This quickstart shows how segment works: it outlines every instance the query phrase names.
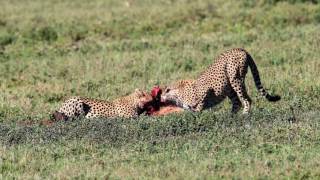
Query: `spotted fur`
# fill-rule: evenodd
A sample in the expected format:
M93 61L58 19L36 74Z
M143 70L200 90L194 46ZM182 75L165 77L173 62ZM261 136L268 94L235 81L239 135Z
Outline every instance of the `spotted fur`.
M276 101L280 100L280 96L273 96L269 95L262 85L257 67L250 54L245 50L240 48L236 48L224 52L217 57L214 63L207 68L204 72L202 72L198 78L194 80L182 80L166 88L161 98L165 101L170 101L183 108L194 111L200 111L204 109L209 108L219 103L228 96L232 103L232 112L237 113L243 104L244 108L243 113L249 113L251 105L251 100L247 93L245 85L245 77L249 66L250 67L256 87L261 95L270 101Z
M55 119L64 119L64 120L75 117L82 116L89 118L107 117L110 118L119 117L123 117L127 118L136 117L141 114L144 110L145 106L148 102L152 100L152 96L147 93L138 89L135 92L127 96L116 99L111 102L102 100L92 99L80 97L74 97L67 99L62 105L53 115Z

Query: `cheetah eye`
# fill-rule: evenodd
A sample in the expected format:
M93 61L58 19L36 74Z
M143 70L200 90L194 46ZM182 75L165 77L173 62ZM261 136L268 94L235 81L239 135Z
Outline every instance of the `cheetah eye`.
M168 87L165 91L165 93L168 93L170 90Z

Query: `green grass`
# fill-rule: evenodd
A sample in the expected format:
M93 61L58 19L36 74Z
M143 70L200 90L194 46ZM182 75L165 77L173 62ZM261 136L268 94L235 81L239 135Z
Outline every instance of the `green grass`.
M143 0L121 1L112 0L74 1L51 0L45 1L14 0L0 2L0 178L86 178L90 177L105 178L168 178L172 179L221 178L248 179L319 178L320 174L320 123L320 50L320 2L316 0L243 0L239 1L209 0L190 1L186 0L160 1ZM166 84L181 79L194 78L209 65L218 54L233 47L243 47L251 53L259 68L263 84L273 93L281 94L282 98L280 102L273 104L259 98L250 73L247 78L247 88L254 103L251 115L247 117L240 115L233 116L229 113L231 106L228 100L213 109L198 113L186 113L157 118L143 117L136 119L97 119L91 120L79 119L67 122L59 122L50 127L39 125L40 121L49 117L49 113L56 109L66 96L77 95L110 100L129 93L138 88L149 90L156 84ZM34 122L29 126L20 122Z

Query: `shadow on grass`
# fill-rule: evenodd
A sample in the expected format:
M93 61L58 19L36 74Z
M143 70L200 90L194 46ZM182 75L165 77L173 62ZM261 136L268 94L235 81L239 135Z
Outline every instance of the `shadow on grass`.
M290 111L285 111L274 113L263 110L260 112L255 112L246 117L241 115L232 116L230 113L218 113L210 111L206 111L201 113L187 113L158 118L144 117L137 119L96 119L90 120L81 118L64 122L57 122L47 127L39 124L25 125L20 125L0 124L0 143L5 145L28 144L50 143L73 140L86 140L97 143L106 143L112 146L121 146L130 143L135 143L141 141L160 141L164 139L172 137L198 133L213 133L218 132L227 133L232 130L236 129L236 131L243 132L253 128L267 128L275 124L279 124L289 125Z

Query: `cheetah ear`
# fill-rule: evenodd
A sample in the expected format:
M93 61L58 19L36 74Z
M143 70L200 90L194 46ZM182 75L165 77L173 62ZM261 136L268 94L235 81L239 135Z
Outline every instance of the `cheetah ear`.
M178 88L182 88L186 85L185 81L181 81L183 80L179 81L178 86Z
M135 91L135 93L140 93L141 92L140 89L136 88Z
M161 85L158 87L162 90L164 90L169 87L166 85Z
M135 88L135 94L139 95L140 96L144 94L142 90L137 88L136 90Z
M178 82L177 80L177 85L180 86L186 85L184 84L186 83L185 80L179 80Z

